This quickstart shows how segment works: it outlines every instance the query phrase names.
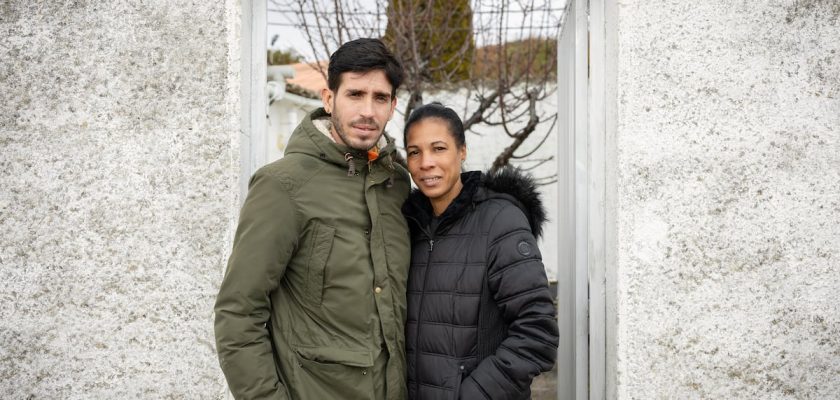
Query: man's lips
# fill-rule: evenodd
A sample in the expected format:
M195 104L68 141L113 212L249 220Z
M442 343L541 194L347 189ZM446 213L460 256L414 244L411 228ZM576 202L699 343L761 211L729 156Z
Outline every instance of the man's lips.
M375 131L379 128L375 125L359 124L353 124L352 127L359 130L368 131Z

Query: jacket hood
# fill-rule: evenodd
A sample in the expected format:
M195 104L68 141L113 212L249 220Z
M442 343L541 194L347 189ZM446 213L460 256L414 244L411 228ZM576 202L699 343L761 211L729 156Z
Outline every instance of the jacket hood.
M543 205L542 199L535 182L532 176L514 167L506 166L494 173L488 172L482 175L482 183L484 187L497 194L506 195L511 197L517 201L513 202L525 213L534 236L538 238L541 236L543 224L547 221L546 211Z
M322 108L318 108L307 115L293 133L290 138L286 149L285 154L301 153L320 158L331 163L347 168L352 171L367 164L367 152L358 150L336 143L315 125L312 121L320 119L327 119L330 115ZM390 172L394 170L394 164L399 157L394 140L384 132L383 134L387 144L379 150L379 156L374 163L384 165Z
M484 173L473 171L462 173L461 177L463 188L459 194L447 208L440 217L441 221L440 227L444 227L459 217L468 210L470 206L491 199L504 199L511 202L522 210L528 220L533 235L537 238L541 236L543 225L547 220L546 212L536 184L531 176L515 167L507 166L494 173L489 171ZM427 227L433 215L431 204L429 200L420 190L414 188L403 207L403 213L420 224L420 229Z

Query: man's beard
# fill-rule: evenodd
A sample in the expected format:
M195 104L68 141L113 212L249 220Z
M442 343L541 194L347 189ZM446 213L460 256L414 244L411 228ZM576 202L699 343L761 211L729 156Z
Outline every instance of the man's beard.
M355 150L366 151L375 146L379 141L384 131L385 126L382 126L376 138L371 145L364 148L355 147L346 134L343 129L343 127L334 112L330 117L331 123L335 131L347 147ZM349 125L360 124L373 125L379 128L377 123L372 119L359 119L361 120L352 121Z

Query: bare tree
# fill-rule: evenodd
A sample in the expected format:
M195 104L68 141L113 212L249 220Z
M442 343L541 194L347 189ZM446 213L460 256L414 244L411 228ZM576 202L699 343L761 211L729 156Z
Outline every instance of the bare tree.
M501 127L510 143L494 160L491 170L527 160L531 163L526 169L532 169L549 161L550 157L536 160L532 158L554 128L557 113L541 114L536 105L552 94L556 77L556 41L563 12L546 0L470 0L446 0L376 0L373 8L357 0L346 1L328 0L270 0L278 7L294 14L295 22L305 34L317 59L324 60L343 42L360 37L383 37L408 72L404 86L410 95L403 111L406 120L412 110L423 104L424 94L439 90L467 90L469 100L461 108L466 130L479 134L487 127ZM325 64L313 62L313 66L326 76ZM552 183L555 176L537 177L541 183Z
M403 116L407 120L412 110L424 103L423 96L425 92L466 81L470 78L474 49L474 38L472 32L472 23L473 15L469 0L436 1L432 0L391 0L387 8L388 22L384 37L385 41L404 65L407 74L406 87L410 94Z

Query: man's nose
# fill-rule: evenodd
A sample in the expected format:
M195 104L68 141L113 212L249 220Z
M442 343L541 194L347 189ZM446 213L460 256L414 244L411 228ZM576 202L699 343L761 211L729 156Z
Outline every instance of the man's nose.
M370 118L374 115L373 99L366 99L363 103L361 107L360 112L363 117Z

